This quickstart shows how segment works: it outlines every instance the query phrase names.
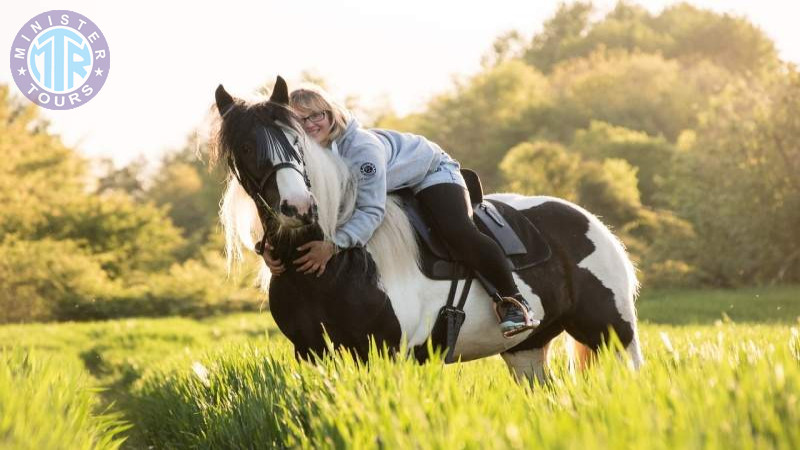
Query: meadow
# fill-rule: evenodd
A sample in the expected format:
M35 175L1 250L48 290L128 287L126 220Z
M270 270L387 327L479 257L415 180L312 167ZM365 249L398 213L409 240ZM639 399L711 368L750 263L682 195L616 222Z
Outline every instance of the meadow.
M0 328L0 448L29 449L134 448L608 448L800 448L800 287L771 287L731 291L707 290L646 292L638 304L646 365L640 372L632 372L611 352L604 353L590 370L575 374L568 371L563 342L553 343L550 382L544 385L516 384L499 358L446 366L437 362L422 365L406 360L375 356L368 365L358 365L346 355L334 355L314 364L295 362L289 345L266 313L237 314L201 320L179 318L118 320L102 322L7 325Z

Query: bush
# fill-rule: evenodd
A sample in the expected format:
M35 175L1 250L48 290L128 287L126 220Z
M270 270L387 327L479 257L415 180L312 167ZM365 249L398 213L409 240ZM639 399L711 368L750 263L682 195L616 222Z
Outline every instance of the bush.
M57 320L70 315L70 311L83 304L106 300L113 295L114 285L93 256L80 249L78 245L71 241L59 241L48 239L33 241L19 240L12 236L5 239L0 245L0 323L26 321L40 321Z

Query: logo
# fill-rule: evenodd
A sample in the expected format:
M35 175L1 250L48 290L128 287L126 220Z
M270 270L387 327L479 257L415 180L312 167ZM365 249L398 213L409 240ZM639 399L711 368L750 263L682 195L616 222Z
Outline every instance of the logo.
M377 171L376 167L373 163L367 162L363 163L360 167L360 172L364 177L369 178L375 175Z
M107 42L100 30L91 20L76 12L64 10L53 10L35 16L19 30L12 44L10 60L10 67L15 83L27 98L41 107L54 110L64 110L78 107L95 97L105 82L110 68L110 54Z

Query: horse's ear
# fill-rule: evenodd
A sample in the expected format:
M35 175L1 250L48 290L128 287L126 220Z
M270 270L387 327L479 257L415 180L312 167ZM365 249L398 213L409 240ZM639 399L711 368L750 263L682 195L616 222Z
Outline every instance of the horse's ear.
M288 105L289 101L288 87L285 81L281 76L277 76L277 77L270 100L270 101L281 104Z
M226 90L221 83L216 90L215 93L216 104L219 112L222 116L233 103L234 99Z

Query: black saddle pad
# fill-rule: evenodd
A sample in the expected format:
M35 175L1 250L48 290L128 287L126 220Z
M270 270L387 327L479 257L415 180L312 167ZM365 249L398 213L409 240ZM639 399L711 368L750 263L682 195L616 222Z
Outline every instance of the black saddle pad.
M483 201L492 203L511 228L516 234L525 247L526 252L522 254L508 255L507 256L511 262L514 271L522 270L542 263L548 260L551 256L552 252L550 246L536 227L523 213L504 203L496 200L487 199ZM480 220L476 220L476 224L481 231L490 236L493 236L487 229L486 225Z

